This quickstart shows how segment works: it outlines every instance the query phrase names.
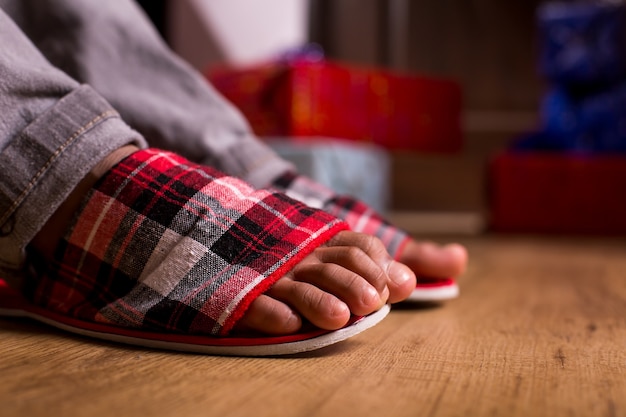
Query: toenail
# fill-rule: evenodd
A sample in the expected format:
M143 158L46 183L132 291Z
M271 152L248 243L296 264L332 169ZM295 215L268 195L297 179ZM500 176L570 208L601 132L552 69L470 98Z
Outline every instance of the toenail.
M390 278L395 284L400 286L412 279L413 273L408 267L403 264L396 261L391 261L388 269L388 273Z

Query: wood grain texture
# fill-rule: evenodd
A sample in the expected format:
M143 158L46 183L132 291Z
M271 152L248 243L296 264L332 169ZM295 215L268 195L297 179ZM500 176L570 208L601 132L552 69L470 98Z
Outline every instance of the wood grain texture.
M411 305L397 306L383 323L352 339L311 354L282 358L228 358L153 351L94 341L73 336L24 320L0 320L0 416L178 416L486 416L626 416L626 244L624 240L487 236L464 239L471 253L470 268L460 280L462 297L441 307L424 308Z

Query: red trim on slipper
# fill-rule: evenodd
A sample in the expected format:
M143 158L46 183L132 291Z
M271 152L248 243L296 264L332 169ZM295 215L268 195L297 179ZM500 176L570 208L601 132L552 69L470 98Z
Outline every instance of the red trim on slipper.
M419 288L440 287L444 287L456 285L455 279L451 278L441 278L431 277L417 276L417 283L416 287Z
M142 339L203 346L252 346L269 345L290 343L314 338L333 331L315 329L300 333L282 336L232 336L218 337L206 335L189 335L185 334L152 332L120 327L99 323L87 322L62 315L28 303L15 289L9 287L4 280L0 279L0 309L21 311L32 314L69 327L94 332ZM362 316L353 316L345 326L349 326L361 320Z

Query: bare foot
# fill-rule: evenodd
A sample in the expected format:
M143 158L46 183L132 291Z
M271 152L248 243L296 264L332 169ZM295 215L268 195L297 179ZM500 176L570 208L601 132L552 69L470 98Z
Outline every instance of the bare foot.
M239 324L238 329L250 329L271 334L286 334L296 332L302 326L302 316L319 327L331 330L341 328L353 314L365 315L377 310L384 301L391 303L402 301L410 295L416 284L415 275L444 278L460 276L466 269L468 256L466 249L460 244L438 245L431 242L408 241L400 257L402 263L393 261L379 240L368 235L354 232L341 232L325 247L319 248L299 265L287 276L276 283L273 288L254 302Z
M238 329L249 329L272 334L286 334L296 332L302 326L302 317L321 328L330 330L339 329L345 325L352 315L366 315L378 310L386 303L400 301L409 296L415 287L415 276L409 268L392 260L380 240L371 236L354 232L340 232L328 244L317 249L294 268L288 275L281 279L264 295L256 299L238 325Z

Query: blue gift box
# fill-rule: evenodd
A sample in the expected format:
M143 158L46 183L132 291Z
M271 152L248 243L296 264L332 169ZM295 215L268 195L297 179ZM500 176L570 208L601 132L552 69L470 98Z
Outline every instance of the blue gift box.
M293 138L265 138L266 142L282 157L295 165L300 173L309 177L341 194L345 194L358 198L380 213L385 214L389 208L390 192L391 163L389 153L384 149L376 145L338 139L318 137L320 138L308 138L304 141Z
M540 41L540 72L553 82L565 84L588 83L609 83L625 77L626 73L626 8L623 4L591 2L579 3L558 3L547 3L538 8L537 18Z
M592 93L586 92L582 94L578 91L572 91L562 87L556 87L546 94L541 107L542 130L524 136L513 147L517 149L559 151L591 152L595 153L626 152L626 81Z
M583 133L588 133L586 137L579 139L586 141L582 143L595 152L626 152L626 82L612 87L604 92L586 97L581 103L580 110L580 125Z

